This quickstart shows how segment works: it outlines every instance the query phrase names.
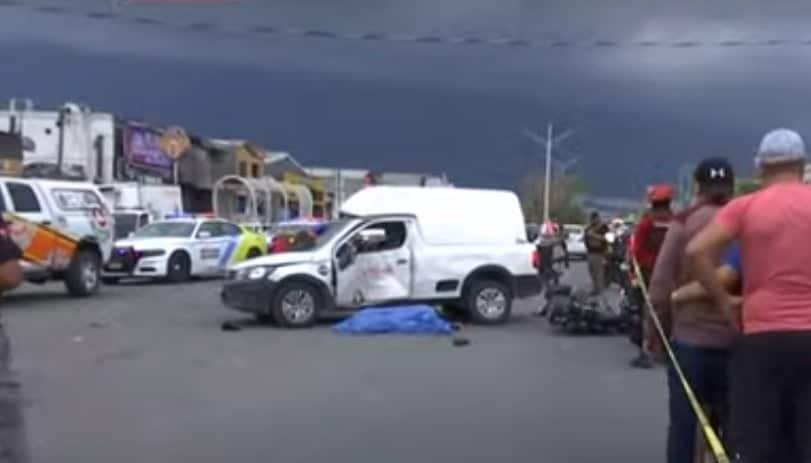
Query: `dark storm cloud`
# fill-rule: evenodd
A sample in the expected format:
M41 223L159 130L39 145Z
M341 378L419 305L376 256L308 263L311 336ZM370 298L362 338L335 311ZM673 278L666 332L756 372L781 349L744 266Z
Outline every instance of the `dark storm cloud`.
M219 136L251 136L275 148L288 149L309 162L445 171L463 183L509 186L524 171L539 165L536 148L519 134L525 126L541 128L549 119L578 131L566 149L584 157L579 166L600 191L634 194L650 179L674 176L679 166L706 154L729 154L748 170L752 149L762 131L779 124L811 130L803 101L805 61L811 48L766 46L718 47L719 41L805 38L801 20L811 9L797 2L654 2L650 1L600 2L417 0L413 2L349 0L248 2L225 6L123 6L115 13L127 19L105 20L74 14L103 11L107 1L72 0L72 14L44 14L33 9L0 7L0 53L9 60L25 55L24 66L0 77L4 95L33 97L49 104L80 98L102 108L188 126ZM406 34L508 36L537 40L610 41L621 45L649 41L685 42L681 47L610 46L554 49L369 42L238 34L258 25L313 28L322 31ZM179 26L201 24L195 32Z

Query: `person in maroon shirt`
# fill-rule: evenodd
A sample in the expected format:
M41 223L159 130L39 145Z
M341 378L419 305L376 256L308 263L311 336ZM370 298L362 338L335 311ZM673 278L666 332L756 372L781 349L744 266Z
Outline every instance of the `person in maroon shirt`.
M652 185L648 190L649 210L643 215L638 224L631 240L630 252L633 258L638 262L641 272L641 282L647 289L661 247L673 217L672 202L674 191L673 187L668 184ZM648 347L651 334L647 328L648 311L644 311L643 330L643 341L640 345L638 356L632 360L631 365L636 368L653 368L653 363Z
M728 407L727 398L728 388L727 371L730 349L737 336L713 300L689 300L673 305L673 291L697 278L689 264L688 242L707 228L721 208L733 197L735 182L733 169L728 160L721 158L708 158L699 163L694 173L694 178L697 189L693 205L675 216L662 244L649 285L650 299L674 354L700 402L704 405L717 426L724 426ZM693 461L696 444L696 417L673 364L668 365L669 415L667 463L688 463ZM663 344L653 325L649 324L646 331L652 334L649 345L653 352L663 352ZM711 257L714 271L720 266L729 250L721 249Z

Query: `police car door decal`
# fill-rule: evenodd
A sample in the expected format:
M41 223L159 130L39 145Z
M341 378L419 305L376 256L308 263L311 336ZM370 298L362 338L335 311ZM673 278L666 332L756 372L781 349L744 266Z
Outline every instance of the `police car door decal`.
M228 267L230 261L233 254L239 243L239 237L235 238L232 238L222 243L221 248L222 252L220 253L219 258L218 267L224 269Z
M205 261L209 261L219 259L220 251L219 247L214 247L208 246L203 248L202 247L200 254L200 258Z

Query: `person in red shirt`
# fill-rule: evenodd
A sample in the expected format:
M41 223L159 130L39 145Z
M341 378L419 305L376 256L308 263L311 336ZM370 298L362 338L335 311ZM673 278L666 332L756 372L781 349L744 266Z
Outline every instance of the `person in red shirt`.
M659 184L648 187L647 198L650 206L647 212L642 216L631 239L630 248L631 257L638 262L642 274L637 276L641 278L641 282L648 289L651 277L660 249L674 216L672 208L672 201L674 194L674 188L668 184ZM652 368L653 364L648 346L652 333L645 327L649 326L647 309L645 310L642 325L643 337L638 356L632 360L631 365L636 368Z

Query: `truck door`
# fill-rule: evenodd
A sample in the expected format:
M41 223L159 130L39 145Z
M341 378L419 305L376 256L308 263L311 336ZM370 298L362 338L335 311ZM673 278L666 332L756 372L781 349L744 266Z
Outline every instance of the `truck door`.
M354 307L377 304L388 301L407 300L412 295L412 257L408 224L407 220L388 220L368 224L357 231L347 240L338 246L335 258L336 264L336 301L339 307ZM365 240L362 236L382 236L379 240L372 242ZM350 253L355 255L347 261L344 253Z

